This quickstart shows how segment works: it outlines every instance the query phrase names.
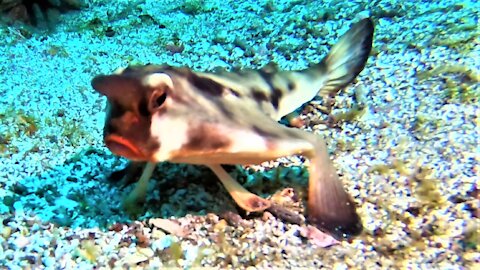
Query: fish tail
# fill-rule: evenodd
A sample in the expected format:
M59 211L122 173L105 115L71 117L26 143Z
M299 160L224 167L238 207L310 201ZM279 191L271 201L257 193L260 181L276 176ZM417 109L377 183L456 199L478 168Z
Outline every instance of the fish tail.
M334 95L341 89L353 81L355 78L364 68L372 47L372 43L374 28L373 22L369 17L354 24L340 39L332 48L326 57L318 64L313 67L313 69L327 75L327 79L324 85L317 94L325 97Z

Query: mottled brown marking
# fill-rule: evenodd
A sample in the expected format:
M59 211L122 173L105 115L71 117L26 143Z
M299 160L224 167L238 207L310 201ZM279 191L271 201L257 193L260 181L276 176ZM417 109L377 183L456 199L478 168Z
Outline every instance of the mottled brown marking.
M278 72L278 65L276 63L272 62L269 63L262 68L263 71L267 73L274 73Z
M271 102L275 109L278 109L279 103L279 101L283 94L281 90L277 88L274 88L271 95Z
M149 90L142 86L138 78L122 75L101 75L94 78L91 83L92 87L99 93L106 96L110 100L114 100L116 104L121 104L125 108L132 108L130 105L137 103L140 98L146 96Z
M268 131L264 128L260 126L254 124L251 128L254 132L263 137L277 137L277 134Z
M265 200L255 196L255 197L252 196L245 201L245 203L251 210L252 211L262 211L267 208L270 207L269 201Z
M200 126L190 128L187 135L189 139L187 143L182 147L182 150L202 151L207 151L219 149L227 147L231 144L230 140L228 137L221 134L216 131L215 128L207 124L199 125Z
M268 96L263 92L260 90L253 88L251 92L252 93L252 97L257 103L264 102L268 102L269 100Z
M197 75L192 72L190 72L187 77L188 81L193 85L200 91L209 95L214 96L221 96L224 91L224 87L220 84L211 79L203 77L201 77Z
M294 82L289 81L287 85L288 91L292 91L294 90L296 86Z

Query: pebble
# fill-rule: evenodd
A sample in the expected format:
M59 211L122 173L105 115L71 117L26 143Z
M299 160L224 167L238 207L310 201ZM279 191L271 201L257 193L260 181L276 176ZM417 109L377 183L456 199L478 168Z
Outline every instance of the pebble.
M13 243L16 249L21 249L25 247L30 244L30 239L24 236L19 236L17 237L16 237Z

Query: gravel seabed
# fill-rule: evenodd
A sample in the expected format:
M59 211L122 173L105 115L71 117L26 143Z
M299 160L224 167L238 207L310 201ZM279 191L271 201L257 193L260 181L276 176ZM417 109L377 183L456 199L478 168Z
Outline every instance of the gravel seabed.
M62 15L54 31L34 31L30 39L15 26L0 25L0 269L133 269L169 267L191 268L200 267L230 269L252 268L331 269L480 269L480 111L479 107L480 77L480 4L476 1L436 1L435 5L414 1L375 1L367 3L343 1L270 1L267 6L264 1L207 1L200 10L189 11L183 3L200 1L119 1L91 0L87 9ZM131 220L122 210L121 201L132 187L123 188L106 180L111 172L124 166L126 161L114 156L103 146L102 139L105 100L90 88L90 81L96 74L106 74L117 68L137 63L185 65L197 70L211 70L217 67L260 67L272 60L285 69L301 69L311 62L318 62L352 22L372 15L376 24L373 53L365 69L355 82L337 95L333 114L348 111L360 101L365 110L359 116L330 128L323 124L322 100L313 100L300 115L306 124L302 127L326 138L334 162L348 191L354 198L365 227L364 233L351 241L324 248L306 234L306 226L284 222L268 213L248 218L237 215L233 202L208 169L180 164L159 164L151 185L144 216ZM267 196L292 185L301 196L305 191L306 176L302 158L292 157L236 171L236 177L254 192ZM106 36L108 26L114 31L111 37Z

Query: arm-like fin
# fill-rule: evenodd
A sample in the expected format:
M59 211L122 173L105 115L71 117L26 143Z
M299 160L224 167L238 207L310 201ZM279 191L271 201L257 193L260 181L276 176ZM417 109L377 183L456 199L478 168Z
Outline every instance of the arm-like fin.
M206 164L216 175L222 183L225 188L240 207L248 212L257 212L265 210L271 206L271 202L256 195L248 191L229 175L220 165L216 164Z
M136 217L142 213L143 208L147 194L149 181L155 169L156 163L148 162L144 169L140 178L136 186L123 201L123 206L126 212L130 215Z

